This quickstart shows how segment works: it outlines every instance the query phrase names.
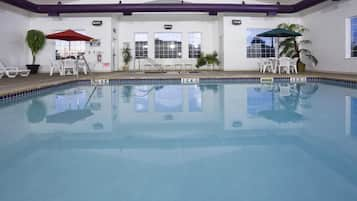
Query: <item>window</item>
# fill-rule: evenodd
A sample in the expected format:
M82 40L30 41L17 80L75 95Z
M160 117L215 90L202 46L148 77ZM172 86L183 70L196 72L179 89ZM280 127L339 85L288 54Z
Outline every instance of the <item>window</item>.
M264 58L275 57L275 51L273 42L274 42L272 38L258 37L256 36L259 34L269 30L270 29L265 29L255 28L253 29L247 29L247 58Z
M201 54L201 33L189 33L189 58L199 58Z
M150 90L148 86L136 86L135 89L135 106L136 112L148 112L149 104L149 94Z
M138 58L147 58L148 56L148 34L146 33L135 33L135 57Z
M181 33L155 33L155 58L182 58L182 48Z
M352 19L351 17L351 57L357 57L357 17L353 17Z
M199 85L190 85L189 87L188 85L189 103L189 112L202 112L202 92Z

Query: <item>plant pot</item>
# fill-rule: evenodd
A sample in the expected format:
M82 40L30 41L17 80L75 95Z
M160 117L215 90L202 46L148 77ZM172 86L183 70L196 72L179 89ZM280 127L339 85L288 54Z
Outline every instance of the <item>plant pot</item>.
M31 70L30 71L30 74L37 74L38 72L38 68L39 70L40 65L36 64L29 64L31 65L26 65L27 69Z
M304 73L306 70L306 65L303 63L298 63L298 64L297 68L299 73Z

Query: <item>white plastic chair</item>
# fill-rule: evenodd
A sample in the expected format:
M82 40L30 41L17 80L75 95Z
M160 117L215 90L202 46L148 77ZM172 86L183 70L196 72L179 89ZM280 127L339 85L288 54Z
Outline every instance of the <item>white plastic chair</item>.
M264 62L261 60L262 61L258 61L258 62L257 65L258 63L259 72L262 73L263 73L264 66Z
M261 64L262 72L262 73L269 72L273 72L273 64L271 60L263 60Z
M87 66L84 60L78 60L77 66L78 64L78 70L82 70L85 75L87 75L88 70L87 67Z
M76 75L78 73L76 67L76 61L72 59L67 59L63 61L63 67L64 75L68 75L66 74L72 75Z
M298 60L296 57L295 59L291 59L290 62L290 70L294 73L298 74L297 65L297 60Z
M50 67L50 76L54 76L52 75L57 71L62 77L64 74L62 66L63 65L62 62L57 60L58 61L51 62Z
M281 57L280 59L279 57L278 71L280 75L283 69L284 70L285 69L288 75L289 73L290 75L290 71L291 59L287 57Z

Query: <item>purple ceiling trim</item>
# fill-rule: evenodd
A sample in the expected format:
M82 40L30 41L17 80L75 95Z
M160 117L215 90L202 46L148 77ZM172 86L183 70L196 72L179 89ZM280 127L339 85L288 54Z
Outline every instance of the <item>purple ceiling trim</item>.
M302 1L301 1L295 4L294 7L295 12L298 12L311 7L326 1L326 0L325 1L317 0L304 0Z
M45 13L51 15L58 15L62 13L110 13L119 12L123 13L142 12L206 12L210 13L235 12L258 13L295 13L328 0L303 0L295 4L288 5L268 4L221 4L217 3L207 4L195 3L173 4L152 4L148 3L134 4L64 4L59 5L53 4L35 4L27 0L0 0L4 2L29 11L39 13Z

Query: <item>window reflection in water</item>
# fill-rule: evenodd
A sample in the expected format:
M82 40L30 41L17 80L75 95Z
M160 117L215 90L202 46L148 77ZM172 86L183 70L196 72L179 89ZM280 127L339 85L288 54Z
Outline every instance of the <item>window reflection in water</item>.
M193 85L188 87L189 101L189 112L201 112L202 110L202 93L200 87L197 85Z
M357 136L357 97L346 96L346 104L345 102L346 108L346 114L345 131L346 135L355 136Z
M148 110L149 102L148 104L149 98L148 100L149 92L149 86L136 86L135 89L135 108L136 112L148 112Z
M247 113L252 117L256 116L261 112L267 110L272 110L273 108L273 92L264 87L258 87L254 88L248 88L247 91L247 104L248 102Z
M351 122L353 122L351 126L351 131L352 135L357 136L357 98L352 98L351 103Z
M70 92L57 94L56 96L55 105L55 109L57 113L62 112L69 110L76 110L83 109L87 101L87 91L85 90L78 90L80 91L76 91Z
M173 85L169 86L165 86L160 90L155 92L155 111L158 112L182 112L183 110L183 87L180 85L174 86L176 85Z

